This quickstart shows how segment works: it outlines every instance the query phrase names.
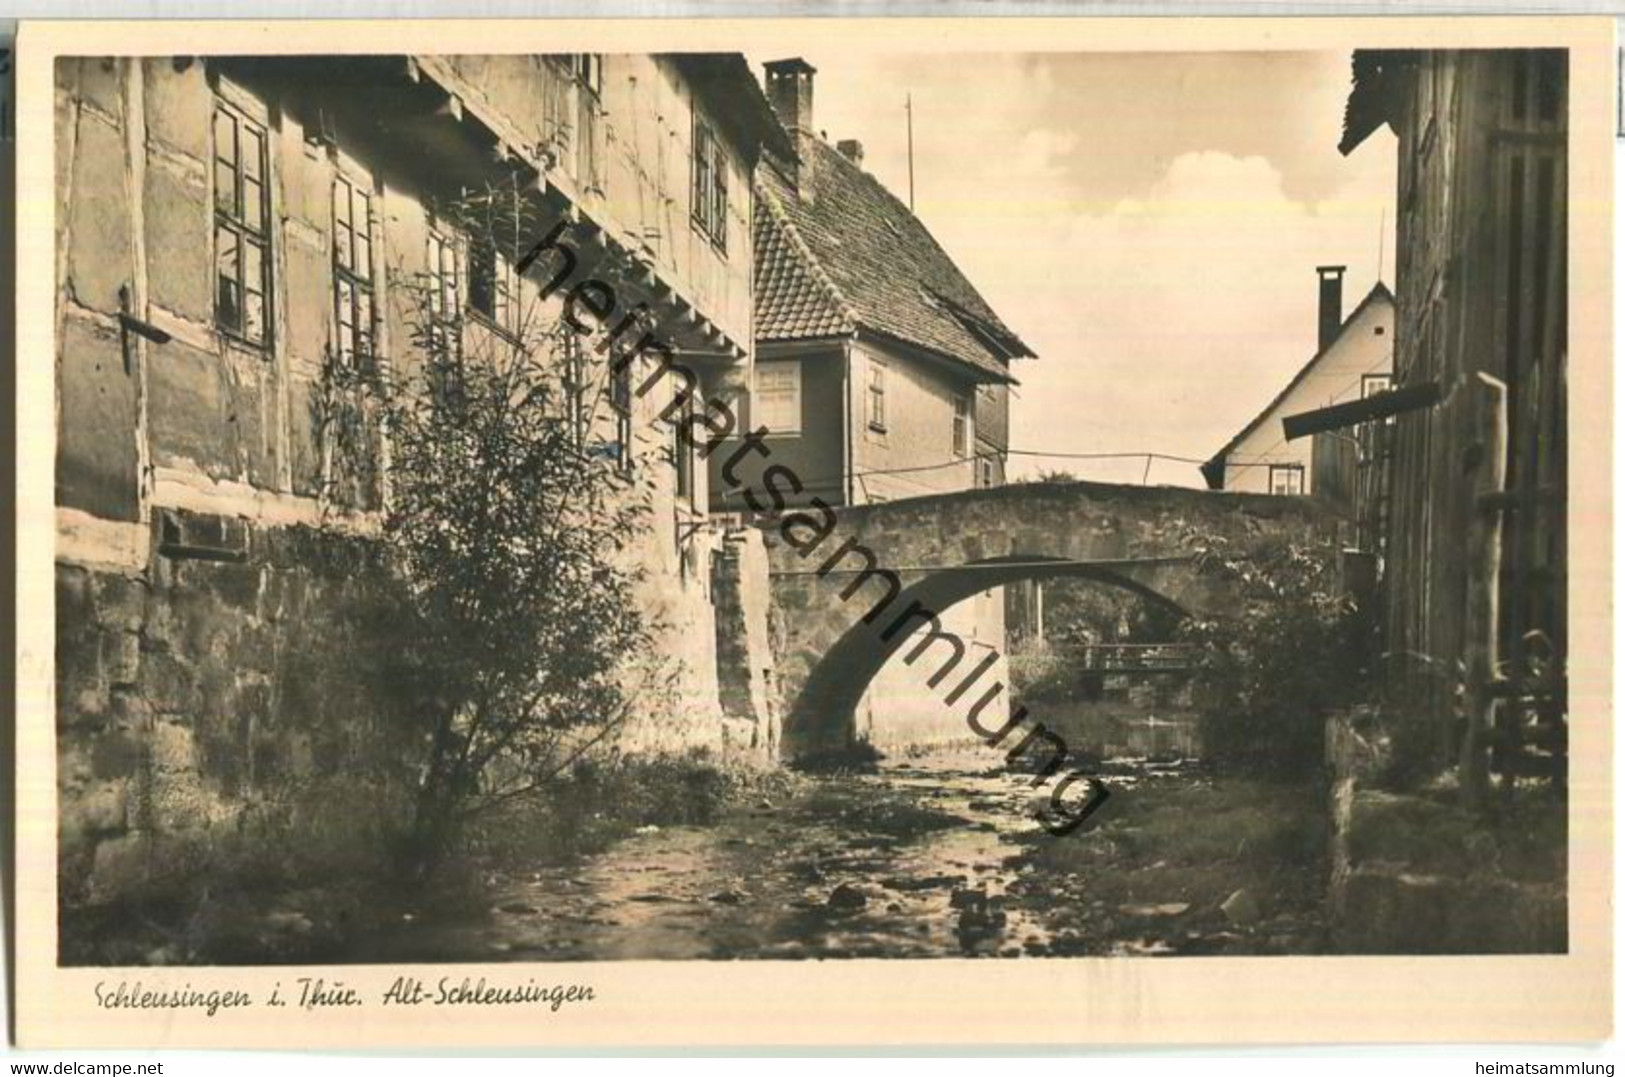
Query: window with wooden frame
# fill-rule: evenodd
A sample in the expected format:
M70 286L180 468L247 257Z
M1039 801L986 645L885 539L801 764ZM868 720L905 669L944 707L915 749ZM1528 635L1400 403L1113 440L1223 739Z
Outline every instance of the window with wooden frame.
M1392 376L1388 374L1366 374L1361 377L1361 399L1369 398L1380 393L1389 391L1392 387Z
M867 425L872 430L883 433L886 429L886 367L871 360L867 366Z
M591 414L587 359L580 335L567 328L560 337L564 359L563 368L564 414L567 430L572 443L579 449L585 450L590 433Z
M573 54L570 59L570 68L572 74L581 86L595 96L602 95L602 55L587 53L584 54Z
M471 243L469 251L468 292L468 306L495 327L510 335L518 332L518 279L513 260L500 250L495 242L482 239Z
M271 265L268 143L266 126L218 96L214 105L213 129L214 229L216 276L216 326L229 337L265 349L271 345Z
M971 413L971 402L968 395L955 393L952 400L953 408L951 438L952 453L957 457L963 457L968 454L970 435Z
M341 171L335 177L332 194L333 292L336 358L347 367L370 367L376 359L375 340L377 317L375 267L372 224L372 192Z
M1304 467L1300 464L1278 465L1271 464L1268 468L1268 489L1271 494L1295 496L1304 494Z
M608 125L604 123L601 99L603 75L603 56L596 54L573 54L568 61L572 79L576 85L574 119L575 179L584 191L602 194L604 187L603 167L608 155L605 140Z
M609 404L615 419L615 440L614 447L617 469L623 475L630 475L633 470L633 426L632 422L634 399L632 388L634 362L625 361L623 356L623 361L611 363L610 383L608 388Z
M693 148L693 186L691 200L691 216L695 226L724 254L727 246L728 162L724 148L713 128L696 115L694 123Z
M992 457L983 456L978 459L978 472L979 486L983 488L993 488L996 484L996 471Z
M455 235L437 228L429 232L427 250L427 286L429 304L428 341L431 357L438 362L452 363L461 361L461 282L459 248Z
M755 388L753 398L757 425L766 427L770 435L793 436L802 433L802 391L801 364L799 360L776 360L771 362L759 362L754 370Z
M692 443L694 407L693 394L679 384L677 390L681 395L671 422L671 441L670 446L671 460L674 470L674 491L679 502L686 502L690 509L694 507L695 486L694 481L694 447Z

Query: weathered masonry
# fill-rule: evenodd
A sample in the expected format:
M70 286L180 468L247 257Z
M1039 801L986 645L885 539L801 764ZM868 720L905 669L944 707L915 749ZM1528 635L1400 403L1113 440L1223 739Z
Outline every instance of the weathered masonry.
M58 692L63 903L108 901L195 872L199 858L320 861L358 872L385 848L392 806L412 782L413 737L391 695L392 584L375 547L387 447L364 405L346 396L357 377L416 364L408 281L431 288L437 325L461 344L503 333L520 300L536 299L546 265L521 278L513 252L472 244L438 208L466 191L498 184L527 198L579 256L578 279L615 264L621 304L647 303L707 398L731 398L747 385L753 335L751 174L765 141L790 150L741 56L576 56L65 59L56 68ZM753 531L726 536L707 522L707 471L656 417L671 399L667 390L616 396L593 435L652 481L655 525L647 532L648 606L670 630L664 649L682 662L677 701L628 734L638 746L715 745L768 754L777 736L765 682L766 635L737 627L765 606L763 554Z
M1031 579L1082 577L1193 613L1212 614L1235 604L1226 582L1200 570L1192 559L1192 540L1223 541L1236 556L1286 541L1330 541L1336 536L1337 519L1307 498L1078 482L1020 484L839 509L824 539L814 542L815 516L788 514L768 535L773 577L773 600L782 634L778 673L784 723L783 753L790 758L842 751L857 741L920 743L966 739L969 719L985 692L1005 676L952 629L931 624L918 610L939 615L988 588ZM911 661L935 704L902 716L896 729L860 728L858 703L871 680L897 655ZM983 660L990 663L972 690L946 700ZM995 729L1006 720L999 699L978 720Z

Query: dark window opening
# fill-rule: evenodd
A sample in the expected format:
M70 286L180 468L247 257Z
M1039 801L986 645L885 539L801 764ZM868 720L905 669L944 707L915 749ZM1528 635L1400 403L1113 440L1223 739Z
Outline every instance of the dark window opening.
M337 358L346 367L369 366L375 359L376 310L373 249L371 225L372 195L343 176L337 176L333 188L334 302Z
M597 54L574 54L571 58L571 67L572 73L581 86L597 97L602 91L602 57Z
M622 475L630 475L633 469L633 438L632 415L633 408L632 375L633 363L625 361L623 356L623 361L613 365L609 389L610 405L615 417L615 454L617 469Z
M586 447L590 433L591 415L586 356L579 335L567 329L561 336L564 359L565 420L572 443L580 450Z
M458 247L454 237L439 231L431 231L428 241L428 296L429 300L428 347L432 360L444 367L460 363L462 356L461 285Z
M693 433L692 418L695 412L692 395L685 394L671 425L671 458L675 475L675 492L679 502L687 502L691 508L694 503L694 449L690 440Z
M217 99L213 123L214 149L216 293L216 325L230 336L261 348L270 345L271 264L269 243L268 168L267 135L265 127Z
M886 425L885 367L871 361L868 367L867 406L867 420L869 428L878 432L885 432Z
M710 126L696 118L693 142L693 188L691 198L691 214L694 224L721 252L727 250L728 162L722 144Z
M953 454L958 457L966 456L968 450L971 404L968 396L956 394L953 399L953 411L951 441Z
M493 242L480 241L469 244L468 299L470 308L482 315L497 328L509 333L517 332L517 278L512 261L499 251Z

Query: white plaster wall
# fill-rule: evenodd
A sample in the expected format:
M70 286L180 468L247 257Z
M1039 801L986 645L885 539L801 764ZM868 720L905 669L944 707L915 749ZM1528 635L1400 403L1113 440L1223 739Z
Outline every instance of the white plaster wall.
M1361 309L1311 371L1227 457L1224 489L1246 492L1268 492L1269 464L1300 464L1304 470L1304 494L1312 492L1311 437L1285 442L1281 422L1286 416L1360 398L1362 375L1392 372L1394 309L1392 301L1380 296ZM1269 392L1279 392L1279 386L1270 386Z

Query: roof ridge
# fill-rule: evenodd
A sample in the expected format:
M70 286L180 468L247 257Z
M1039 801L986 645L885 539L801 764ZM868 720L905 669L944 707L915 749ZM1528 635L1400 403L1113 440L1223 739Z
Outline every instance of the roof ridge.
M974 300L981 305L990 317L994 326L1015 339L1021 339L1002 319L976 286L959 268L958 264L916 212L876 176L854 162L844 154L821 139L815 139L816 143L824 153L881 194L912 223L913 227L929 242L939 256L956 270L960 283ZM970 309L951 297L944 296L978 317L986 319L983 315Z
M1222 478L1223 472L1216 469L1222 460L1261 425L1264 421L1308 375L1342 338L1352 324L1374 300L1384 296L1393 304L1396 299L1381 278L1340 323L1337 332L1325 346L1318 348L1262 410L1220 449L1199 468L1212 489L1217 489L1208 473L1211 468Z
M822 287L840 315L843 330L850 333L856 328L857 320L855 309L848 301L837 284L828 275L794 223L767 184L757 183L757 191L774 222L781 230L811 276Z
M1012 348L1005 345L1005 336L1018 340L925 226L882 183L858 168L826 144L803 137L801 169L778 167L770 154L753 180L760 192L755 221L768 290L757 292L758 332L770 339L807 339L814 328L821 336L872 334L909 345L963 368L975 379L1007 381Z

